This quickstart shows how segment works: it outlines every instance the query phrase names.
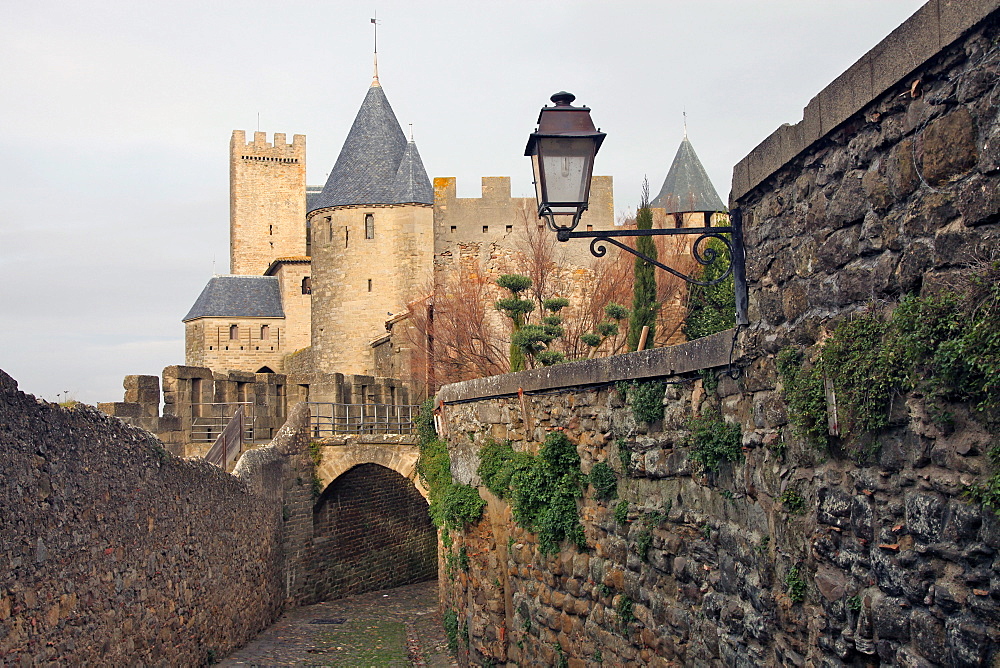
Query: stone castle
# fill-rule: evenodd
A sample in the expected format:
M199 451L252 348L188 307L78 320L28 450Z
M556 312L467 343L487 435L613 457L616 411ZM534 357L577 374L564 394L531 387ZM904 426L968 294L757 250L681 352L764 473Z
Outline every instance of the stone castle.
M534 199L511 197L510 177L483 177L480 198L458 198L453 177L429 179L414 141L404 135L376 73L325 186L307 186L305 136L275 133L270 143L265 132L256 132L248 143L245 131L234 130L230 146L231 204L231 275L213 277L184 319L186 330L186 365L224 373L231 371L288 374L290 385L308 389L299 397L332 402L330 373L410 378L406 343L391 337L392 324L405 318L408 303L426 295L452 271L496 272L498 262L518 250L527 225L536 225ZM678 214L676 224L701 224L701 218L687 222L679 211L721 211L724 207L685 135L655 204L661 226L668 214ZM590 208L581 221L581 229L611 229L615 222L611 176L594 176ZM593 262L585 244L566 244L560 257L560 266L585 269ZM577 281L586 281L587 271L576 271Z

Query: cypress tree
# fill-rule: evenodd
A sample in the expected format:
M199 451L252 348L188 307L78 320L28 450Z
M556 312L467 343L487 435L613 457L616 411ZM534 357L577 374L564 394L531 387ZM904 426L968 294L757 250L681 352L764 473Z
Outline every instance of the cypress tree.
M644 326L649 326L647 345L651 343L655 334L655 326L659 305L657 301L656 266L638 257L635 261L633 303L629 324L628 341L629 350L634 351L638 349L641 333ZM636 216L636 228L643 230L652 229L652 213L649 206L649 188L648 179L644 179L640 206ZM657 250L652 237L637 237L636 250L652 258L657 260Z

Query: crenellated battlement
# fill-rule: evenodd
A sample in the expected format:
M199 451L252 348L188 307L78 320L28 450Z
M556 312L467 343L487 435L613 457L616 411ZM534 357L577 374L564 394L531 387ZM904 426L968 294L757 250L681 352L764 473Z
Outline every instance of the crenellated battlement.
M267 162L279 164L304 164L305 156L305 135L297 134L293 135L291 144L287 142L285 133L273 133L273 142L267 142L267 133L259 131L254 132L252 141L247 142L246 131L240 130L234 130L232 134L230 154L233 160L241 160L251 162Z
M247 133L242 130L233 130L230 146L230 273L245 275L261 275L276 257L306 255L305 208L305 170L306 164L305 135L295 134L289 144L285 133L274 132L272 142L268 142L268 133L259 131L253 132L251 141L247 142Z

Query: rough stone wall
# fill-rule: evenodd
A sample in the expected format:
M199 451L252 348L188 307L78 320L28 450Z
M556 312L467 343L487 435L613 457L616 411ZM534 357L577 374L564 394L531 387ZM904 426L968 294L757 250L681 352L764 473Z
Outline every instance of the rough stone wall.
M311 278L311 263L307 261L296 260L279 263L273 273L279 280L285 324L284 338L281 342L283 352L287 354L309 346L311 334L311 292L303 292L303 279Z
M247 371L253 373L266 366L275 372L283 372L284 358L297 348L287 340L286 318L225 318L205 317L185 322L185 365L197 367L207 367L217 372L226 372L232 370ZM237 338L232 340L230 332L232 324L237 326Z
M437 533L429 518L427 502L410 481L398 473L377 464L362 464L352 468L335 479L318 499L314 508L313 524L314 574L310 583L326 596L331 591L341 596L399 586L435 578L437 573Z
M280 471L243 482L208 464L174 458L149 433L84 407L68 411L18 392L14 381L0 371L0 537L0 663L7 665L63 664L70 665L203 665L241 645L274 620L285 598Z
M306 255L305 212L305 135L294 135L291 144L286 144L286 134L275 132L272 143L268 143L266 132L255 132L251 143L246 142L246 132L234 129L230 145L230 240L231 248L230 273L238 275L262 275L276 257Z
M1000 644L1000 519L964 495L967 486L992 469L986 453L996 438L964 406L953 403L954 432L934 424L917 394L895 401L890 426L878 433L879 452L868 465L812 447L792 434L774 358L783 347L811 347L839 322L875 302L889 305L906 292L931 290L997 248L1000 230L998 110L993 92L1000 75L997 15L976 26L997 4L931 2L859 63L872 69L876 53L921 51L931 41L928 63L881 63L882 90L871 95L872 78L859 77L857 96L843 77L819 96L829 126L778 164L767 162L790 130L779 131L740 165L763 175L733 190L746 228L751 327L739 335L735 361L744 371L736 381L715 370L718 387L706 389L700 376L668 376L663 423L637 424L615 388L542 387L547 395L476 400L459 385L442 389L445 411L454 478L476 485L477 452L488 436L512 439L517 450L535 450L547 431L562 429L577 446L586 473L595 461L607 461L619 475L618 496L628 503L626 522L615 521L616 501L597 501L589 488L579 506L588 548L565 547L554 558L541 555L533 535L515 528L505 504L490 497L487 518L456 540L473 556L468 570L443 583L443 605L457 609L470 637L469 661L512 661L520 665L553 665L563 655L583 666L610 662L626 665L819 665L984 666L996 661ZM743 460L706 475L690 460L687 419L716 412L742 430ZM836 101L869 99L852 113L837 116ZM958 37L956 13L972 31L950 46L941 36ZM623 624L623 602L631 602L634 621ZM790 581L804 587L802 602L790 595ZM645 561L639 553L640 538L651 542ZM904 80L882 77L895 67Z
M457 257L467 255L474 249L476 266L490 265L490 250L494 247L510 250L520 247L519 233L526 223L537 224L537 205L534 198L511 197L510 177L482 177L482 198L458 198L455 177L438 177L434 179L435 192L434 215L434 257ZM609 176L595 176L592 181L590 207L581 220L579 229L611 230L614 225L613 179ZM568 242L560 245L563 263L587 267L593 260L586 242Z
M418 285L430 283L433 251L433 212L430 206L401 205L397 206L351 207L319 210L311 213L313 267L312 286L312 360L315 372L369 374L375 372L375 360L369 341L385 334L385 321L390 315L404 311ZM374 238L366 238L365 215L374 215Z

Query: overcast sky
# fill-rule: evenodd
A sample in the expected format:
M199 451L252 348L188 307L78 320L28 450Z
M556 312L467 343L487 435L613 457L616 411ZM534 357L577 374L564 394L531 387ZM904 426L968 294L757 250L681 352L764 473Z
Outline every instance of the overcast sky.
M860 0L576 2L519 1L327 2L97 1L0 0L0 270L0 368L19 381L21 389L54 401L63 391L82 402L121 401L124 374L159 374L165 365L183 363L183 317L213 273L228 272L228 145L232 129L259 130L307 135L308 183L323 184L371 81L372 13L378 11L380 80L404 130L410 122L429 176L456 176L460 196L479 196L480 176L510 175L515 195L531 195L530 166L522 151L540 108L556 90L572 91L607 135L594 171L614 176L617 210L634 208L644 174L657 193L683 134L684 110L690 138L724 201L728 196L732 166L782 123L797 123L808 100L918 8L919 0Z

